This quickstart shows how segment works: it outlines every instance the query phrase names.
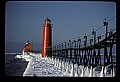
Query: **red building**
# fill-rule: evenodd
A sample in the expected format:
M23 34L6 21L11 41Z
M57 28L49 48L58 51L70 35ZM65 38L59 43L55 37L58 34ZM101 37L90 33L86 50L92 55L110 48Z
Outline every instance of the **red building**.
M51 27L51 20L47 18L49 17L47 17L43 26L43 30L42 43L42 57L46 57L46 53L47 49L48 48L52 46L52 38L51 33L52 35L51 29L52 25Z
M24 48L24 52L32 52L33 50L32 49L32 45L28 40Z

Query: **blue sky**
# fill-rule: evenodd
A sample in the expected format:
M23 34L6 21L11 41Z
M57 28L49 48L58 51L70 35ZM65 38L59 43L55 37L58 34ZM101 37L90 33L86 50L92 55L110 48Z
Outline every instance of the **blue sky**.
M113 2L91 1L87 2L89 1L52 1L9 1L6 3L5 12L5 42L7 43L11 42L16 43L20 43L20 42L24 43L28 40L32 41L33 38L34 43L38 42L40 44L36 46L42 47L41 46L42 38L42 32L43 28L42 25L44 24L44 20L45 20L47 16L51 19L51 22L53 25L52 29L53 45L58 44L58 43L68 41L69 39L73 40L74 38L77 39L80 35L82 38L85 33L88 35L92 32L92 29L96 29L103 25L103 19L105 18L108 20L116 16L116 4ZM116 19L115 19L111 21L110 20L108 30L111 28L114 29L116 26ZM97 36L99 34L103 34L105 33L105 29L104 27L97 32Z

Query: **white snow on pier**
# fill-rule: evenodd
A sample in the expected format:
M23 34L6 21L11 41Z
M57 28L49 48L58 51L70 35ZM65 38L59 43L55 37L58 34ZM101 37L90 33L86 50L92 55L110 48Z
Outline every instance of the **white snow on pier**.
M54 66L55 65L51 63L46 59L48 58L42 58L40 54L37 55L32 57L30 62L29 62L27 67L24 73L23 72L23 76L56 76L54 77L61 76L66 76L62 73L65 73L59 69L58 68Z
M95 71L97 67L93 68L92 69L92 65L90 68L82 66L78 66L77 64L72 65L74 64L71 62L68 63L68 61L63 61L55 58L55 59L48 57L42 58L40 53L36 54L34 53L30 53L28 56L27 54L21 55L17 55L16 58L22 58L26 61L30 61L29 62L26 69L25 70L23 74L23 77L33 76L34 78L34 76L37 77L49 77L47 76L52 77L114 77L115 75L115 71L113 70L114 71L108 74L107 70L108 70L106 65L105 70L105 71L103 71L103 67L102 66L100 71ZM104 72L104 74L102 73Z

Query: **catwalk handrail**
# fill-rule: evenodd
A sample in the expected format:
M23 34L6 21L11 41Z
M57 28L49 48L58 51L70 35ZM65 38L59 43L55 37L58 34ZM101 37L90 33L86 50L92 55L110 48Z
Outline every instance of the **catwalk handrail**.
M47 50L47 56L52 57L52 56L54 57L66 59L70 59L71 60L75 63L87 65L93 65L91 66L96 65L94 66L101 65L106 65L110 64L115 63L113 60L113 46L115 46L116 42L116 29L117 28L113 29L108 32L106 30L106 33L101 36L101 35L97 37L97 39L96 38L96 37L89 39L91 40L87 40L87 36L85 34L84 39L84 40L83 44L80 43L82 43L81 39L83 39L79 37L78 40L72 40L74 41L69 40L69 42L61 43L57 45L49 47ZM104 61L102 64L101 59L101 50L104 49ZM96 31L97 31L104 26L106 26L107 29L107 25L108 24L104 25L99 28L95 31L92 32L92 33L94 36ZM114 17L107 22L104 23L107 23L114 19L116 17ZM106 37L104 39L100 40L102 37ZM88 45L87 41L89 41L90 45ZM107 49L109 49L109 53L108 51ZM89 36L92 34L87 35ZM99 40L97 41L95 40Z

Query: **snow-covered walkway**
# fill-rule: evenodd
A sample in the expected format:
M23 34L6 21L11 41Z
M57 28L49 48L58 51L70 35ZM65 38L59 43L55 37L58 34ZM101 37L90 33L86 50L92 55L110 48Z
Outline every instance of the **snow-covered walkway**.
M92 66L90 67L87 66L85 67L81 65L79 67L77 64L73 64L70 60L70 62L61 60L55 58L55 59L48 57L42 58L40 53L36 54L37 53L32 53L29 55L19 55L15 57L18 58L22 58L26 61L30 61L29 62L26 69L25 70L23 74L23 77L29 76L44 77L49 77L47 76L52 77L113 77L115 76L115 72L114 68L112 73L112 71L109 67L109 65L105 67L105 69L103 72L103 66L101 67L97 66L99 67L92 68ZM98 68L101 70L95 71Z
M61 69L60 69L55 66L54 65L53 63L49 62L47 58L42 58L40 54L36 54L32 55L30 62L29 62L27 67L24 73L23 72L23 76L45 76L58 77L58 76L62 77L60 76L64 77L67 76L63 73L65 73L65 71L61 71Z

